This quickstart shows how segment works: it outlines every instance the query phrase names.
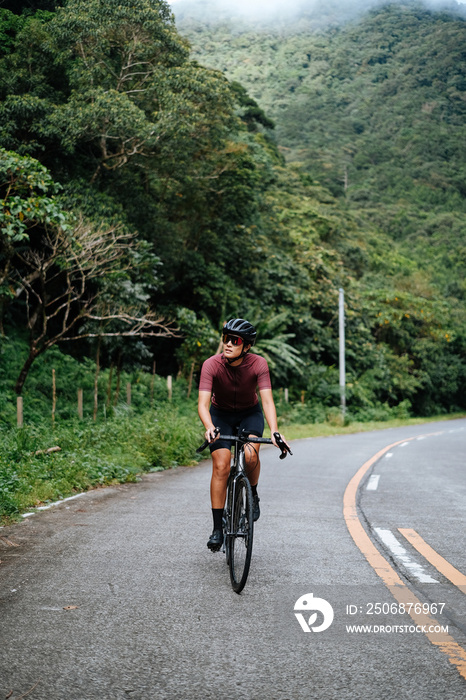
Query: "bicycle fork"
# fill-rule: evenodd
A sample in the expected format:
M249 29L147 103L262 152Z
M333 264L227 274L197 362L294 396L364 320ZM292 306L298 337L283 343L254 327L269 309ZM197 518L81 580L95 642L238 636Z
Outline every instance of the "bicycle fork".
M233 474L233 467L232 469L229 478L227 490L227 500L223 518L224 534L224 538L222 547L222 551L226 553L227 540L229 540L234 533L232 529L233 525L233 510L236 499L236 488L239 474Z

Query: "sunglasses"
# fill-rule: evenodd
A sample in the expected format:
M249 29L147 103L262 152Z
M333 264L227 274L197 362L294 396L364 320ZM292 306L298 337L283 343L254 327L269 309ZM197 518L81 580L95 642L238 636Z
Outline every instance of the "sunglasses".
M224 334L223 337L223 342L225 345L229 342L231 342L233 346L238 346L242 344L244 342L242 338L238 336L228 335L230 334Z

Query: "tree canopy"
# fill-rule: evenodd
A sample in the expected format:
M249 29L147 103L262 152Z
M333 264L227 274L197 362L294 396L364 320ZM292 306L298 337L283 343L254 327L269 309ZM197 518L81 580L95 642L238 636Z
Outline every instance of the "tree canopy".
M338 288L344 285L347 303L348 406L357 414L408 404L419 414L464 408L465 361L464 274L464 167L465 21L456 14L431 12L411 2L379 8L356 22L324 29L303 16L283 31L175 20L165 0L68 0L62 4L22 2L14 10L0 9L1 289L3 328L7 334L27 335L35 350L77 336L81 355L92 352L91 337L108 336L102 362L113 357L112 337L140 333L149 369L155 357L159 371L192 375L217 348L219 330L228 316L248 316L260 329L259 349L269 358L276 386L288 386L294 399L304 394L309 405L338 405ZM85 276L85 250L99 265ZM104 255L106 242L122 255ZM149 329L158 322L164 338ZM63 334L64 315L73 324Z

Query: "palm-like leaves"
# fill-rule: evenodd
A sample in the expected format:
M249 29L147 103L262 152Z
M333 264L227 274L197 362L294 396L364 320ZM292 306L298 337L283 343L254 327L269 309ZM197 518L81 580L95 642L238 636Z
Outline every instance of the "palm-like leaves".
M291 369L295 371L301 372L305 363L302 359L298 350L288 342L295 337L295 333L288 333L284 332L288 318L287 312L262 317L262 319L257 312L250 315L257 330L258 341L252 350L263 356L267 361L271 369L278 374L284 374L287 369Z

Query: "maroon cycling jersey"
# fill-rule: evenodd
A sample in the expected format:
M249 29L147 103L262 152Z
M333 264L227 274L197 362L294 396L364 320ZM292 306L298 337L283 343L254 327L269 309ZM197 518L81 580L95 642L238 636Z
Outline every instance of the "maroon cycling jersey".
M243 411L253 407L258 404L257 390L271 389L271 383L269 369L265 359L257 355L248 353L244 357L242 363L236 366L230 365L222 354L212 356L203 363L198 391L207 391L212 393L211 404L221 410L236 411Z

